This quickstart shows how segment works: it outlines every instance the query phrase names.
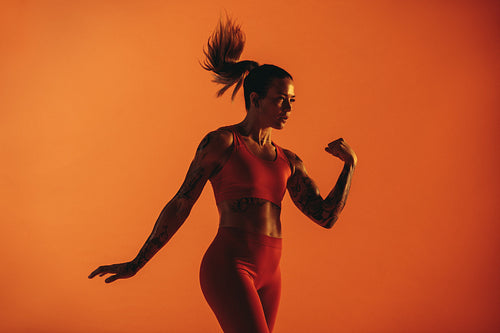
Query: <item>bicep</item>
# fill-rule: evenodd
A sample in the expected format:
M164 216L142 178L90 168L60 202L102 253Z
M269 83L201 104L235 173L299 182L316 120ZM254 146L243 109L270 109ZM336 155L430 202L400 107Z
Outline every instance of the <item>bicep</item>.
M322 219L323 205L323 198L321 197L319 189L313 179L309 177L301 160L297 158L294 164L294 172L288 181L287 186L291 199L300 211L310 218L316 221Z
M294 174L289 179L287 184L287 188L292 199L296 204L298 203L302 206L313 201L318 200L322 200L317 186L314 181L310 178L305 170L296 167Z
M285 153L290 163L292 170L292 174L287 183L287 188L291 197L294 202L300 202L309 201L314 198L319 197L319 190L315 183L308 175L303 162L296 154L290 151L285 149Z

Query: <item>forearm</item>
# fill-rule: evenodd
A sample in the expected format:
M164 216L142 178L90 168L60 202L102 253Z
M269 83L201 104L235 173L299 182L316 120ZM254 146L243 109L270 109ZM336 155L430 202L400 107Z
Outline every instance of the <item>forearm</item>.
M334 187L328 195L323 201L323 209L324 213L322 214L325 218L321 221L321 225L327 228L331 228L338 218L345 205L349 192L351 184L351 180L353 175L356 163L354 162L345 162L341 173Z
M175 196L163 209L158 218L150 235L134 260L132 261L138 271L168 242L184 222L189 214L192 206L186 203L186 201Z

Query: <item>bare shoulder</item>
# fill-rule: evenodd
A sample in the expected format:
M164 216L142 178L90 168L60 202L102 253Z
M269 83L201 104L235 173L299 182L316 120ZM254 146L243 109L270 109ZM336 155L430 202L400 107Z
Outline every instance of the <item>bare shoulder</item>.
M292 174L296 173L295 172L295 170L301 170L304 168L303 163L299 156L290 150L289 149L281 148L288 159L292 167Z
M209 133L219 140L221 144L223 144L226 146L231 146L233 142L233 135L232 126L223 126L225 127L221 127L216 130Z
M197 150L199 152L206 150L215 151L223 151L227 149L232 146L233 141L233 137L231 132L227 129L223 128L219 128L219 129L212 131L205 135L205 136L200 143Z
M298 155L293 152L292 151L288 149L282 148L283 151L287 157L290 161L290 162L297 161L302 161L298 156Z
M225 161L230 154L232 150L233 142L233 137L231 131L225 128L220 128L210 132L204 136L197 149L196 153L195 160L204 161L203 163L214 164L218 164L222 161Z

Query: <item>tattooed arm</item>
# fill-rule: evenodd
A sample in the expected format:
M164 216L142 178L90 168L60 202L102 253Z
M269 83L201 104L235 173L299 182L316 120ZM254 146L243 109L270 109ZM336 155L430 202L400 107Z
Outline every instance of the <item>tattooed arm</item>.
M227 157L229 151L232 144L232 136L230 132L219 130L210 133L203 139L198 148L182 185L178 192L168 203L161 212L150 235L134 260L124 263L112 265L102 266L97 269L90 274L88 278L92 278L97 275L102 276L109 273L114 274L106 279L105 282L109 283L122 278L128 278L133 276L167 243L184 222L187 218L194 204L200 195L208 179L219 170L223 162Z
M292 175L289 179L287 186L290 196L297 207L307 216L316 223L325 228L331 228L337 220L340 213L345 205L349 191L352 177L357 161L356 154L341 138L330 143L325 150L344 161L344 167L334 187L325 199L322 198L318 188L314 182L308 175L301 159L290 151L284 150L292 166Z

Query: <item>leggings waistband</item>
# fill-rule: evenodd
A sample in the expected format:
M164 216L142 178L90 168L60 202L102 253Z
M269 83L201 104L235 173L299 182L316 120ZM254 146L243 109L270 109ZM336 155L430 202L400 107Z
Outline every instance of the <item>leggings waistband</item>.
M222 226L224 227L219 227L218 231L217 236L228 236L232 238L237 238L240 240L245 242L256 243L266 246L277 248L282 248L282 238L273 237L258 233L252 232L247 231L236 227L230 227Z

